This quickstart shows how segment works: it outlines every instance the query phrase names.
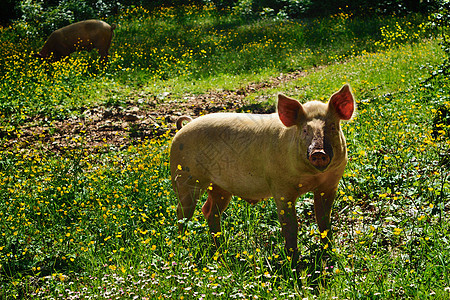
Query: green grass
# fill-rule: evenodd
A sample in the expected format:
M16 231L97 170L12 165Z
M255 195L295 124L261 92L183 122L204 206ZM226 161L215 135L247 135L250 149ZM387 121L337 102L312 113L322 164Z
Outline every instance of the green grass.
M189 93L203 93L211 90L238 89L250 82L264 81L283 72L300 69L307 70L307 76L250 95L245 101L251 102L261 95L269 96L281 92L303 100L318 99L324 101L344 83L350 83L357 99L358 112L353 120L342 125L348 144L350 161L340 185L333 213L334 242L329 248L330 261L324 269L317 258L320 237L313 216L312 196L308 194L298 200L300 273L293 273L284 255L282 238L273 201L269 200L253 206L235 197L223 216L224 244L220 251L214 252L202 212L198 209L188 225L188 233L180 236L176 229L176 198L171 186L168 158L171 134L141 142L120 151L110 151L107 146L91 151L82 135L74 141L75 146L60 153L47 152L39 148L2 148L0 161L0 298L66 298L143 299L166 298L295 298L446 299L450 292L449 262L449 166L445 162L449 150L448 127L439 136L433 136L433 122L438 106L448 106L448 81L444 79L426 86L420 83L443 58L438 42L422 25L427 20L414 15L407 18L389 17L360 20L343 15L303 23L272 21L245 22L233 16L217 16L213 11L190 8L182 14L168 8L151 14L141 9L123 12L116 20L120 25L116 33L109 66L103 70L90 63L95 54L77 54L67 62L47 66L34 61L26 44L14 45L7 43L3 49L0 97L0 135L5 141L21 134L21 128L38 116L46 116L48 122L80 113L84 107L124 103L135 92L156 96L161 90L170 91L177 100ZM2 41L14 29L2 29Z

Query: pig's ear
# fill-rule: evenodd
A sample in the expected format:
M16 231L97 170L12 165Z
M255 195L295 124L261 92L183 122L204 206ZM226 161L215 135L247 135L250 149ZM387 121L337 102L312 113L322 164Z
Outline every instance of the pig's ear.
M293 99L279 93L278 98L278 103L277 108L279 117L281 121L286 127L290 127L294 125L298 124L300 114L304 111L301 105L297 100Z
M346 83L339 91L332 95L328 106L332 106L339 117L344 120L348 120L352 117L355 107L354 99L350 89L350 86Z

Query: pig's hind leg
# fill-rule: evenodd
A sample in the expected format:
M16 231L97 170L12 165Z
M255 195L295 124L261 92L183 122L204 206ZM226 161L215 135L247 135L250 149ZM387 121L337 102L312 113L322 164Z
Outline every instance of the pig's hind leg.
M219 243L216 238L221 230L221 215L228 205L231 199L232 194L228 192L213 183L208 189L208 197L202 208L202 212L207 220L210 231L213 236L216 247Z
M196 204L198 199L203 193L205 189L197 184L193 185L189 184L185 182L181 182L177 181L175 186L177 187L175 191L178 195L179 202L178 203L177 209L178 229L181 234L184 230L184 223L190 220L195 212ZM180 222L182 219L184 222Z

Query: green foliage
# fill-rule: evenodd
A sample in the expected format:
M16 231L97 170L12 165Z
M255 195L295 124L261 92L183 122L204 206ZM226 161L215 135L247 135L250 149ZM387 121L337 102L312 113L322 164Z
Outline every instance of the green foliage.
M250 17L271 18L287 19L288 18L297 18L304 15L309 10L311 6L311 2L308 0L268 0L264 1L244 0L240 0L233 6L233 10L239 15L246 18Z
M4 25L8 23L11 20L17 19L19 11L16 8L17 0L5 0L3 1L2 2L2 8L0 11L0 25Z
M439 11L433 14L431 20L431 25L438 30L442 38L441 47L445 55L445 57L441 65L433 70L432 75L425 80L426 87L435 92L434 97L430 97L429 101L433 103L437 109L435 109L435 115L433 119L433 133L435 137L450 138L450 102L447 93L448 77L450 73L450 38L449 34L450 24L450 2L446 1L441 1ZM450 150L444 150L441 154L441 163L447 166L450 166Z
M446 55L446 58L440 68L434 72L433 77L440 76L448 76L450 67L450 38L449 34L450 22L450 3L447 1L442 1L438 11L432 15L432 21L431 25L435 27L440 33L442 37L442 48Z
M88 19L95 19L108 17L115 11L120 8L120 3L116 2L101 1L89 0L91 1L68 0L60 0L55 6L50 2L45 2L41 0L23 0L18 4L21 14L21 18L15 21L15 26L21 36L34 37L47 37L52 31L75 22Z
M327 1L309 0L266 0L262 1L252 0L222 1L218 0L213 2L219 7L227 6L233 7L234 11L244 17L268 17L289 18L295 18L317 16L326 16L344 12L344 13L356 15L381 15L402 14L414 12L429 12L436 8L440 0L434 0L422 1L416 0L406 1L396 0L372 1L360 0L356 1L340 0Z

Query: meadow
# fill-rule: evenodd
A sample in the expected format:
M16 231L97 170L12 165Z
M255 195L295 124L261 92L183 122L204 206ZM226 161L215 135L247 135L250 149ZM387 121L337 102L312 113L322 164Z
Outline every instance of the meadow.
M0 299L161 299L165 298L196 299L226 298L239 299L368 299L412 298L417 299L445 299L450 297L450 243L449 239L450 177L450 129L443 116L450 106L448 79L426 80L445 58L438 33L430 26L430 18L422 15L357 17L342 13L325 18L295 21L266 19L243 20L232 13L220 14L211 8L186 7L182 9L163 8L152 12L142 8L127 9L106 21L118 23L107 67L99 67L97 53L76 53L67 60L49 65L32 57L46 37L26 38L18 36L14 27L0 28L0 195ZM223 217L224 245L217 251L213 248L204 217L199 208L182 236L176 231L176 197L170 184L169 149L175 127L163 115L156 120L165 130L145 138L133 136L132 128L124 129L125 141L119 148L106 138L98 145L92 145L86 132L66 132L70 144L48 151L55 123L75 119L83 122L87 110L136 106L145 111L150 100L179 103L211 92L238 91L254 83L266 83L280 75L299 71L303 74L276 85L246 93L243 102L271 108L279 91L303 102L314 99L324 101L345 83L351 83L359 110L352 120L342 125L348 144L349 160L332 213L334 240L327 248L328 260L324 267L319 257L320 237L313 215L312 194L306 194L296 202L299 221L299 272L293 271L285 255L274 203L271 199L252 206L235 197ZM49 129L32 143L22 140L26 129L43 126Z

